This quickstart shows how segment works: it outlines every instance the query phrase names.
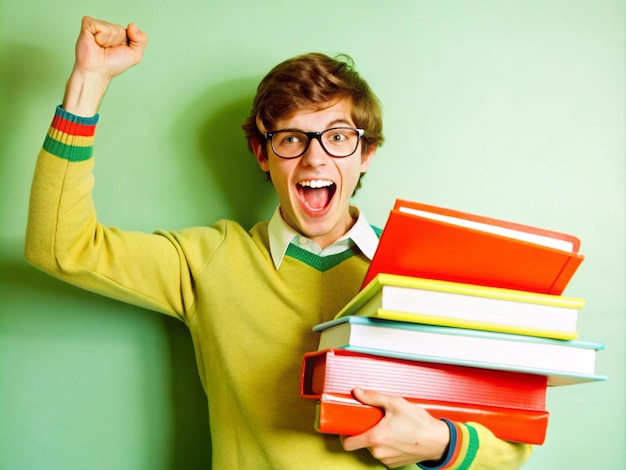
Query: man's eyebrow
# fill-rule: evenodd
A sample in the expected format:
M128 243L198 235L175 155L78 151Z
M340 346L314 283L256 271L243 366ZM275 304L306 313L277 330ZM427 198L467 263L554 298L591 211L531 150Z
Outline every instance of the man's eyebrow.
M343 118L339 118L334 120L329 123L328 124L327 128L331 128L337 125L338 124L344 124L349 126L352 127L353 125L351 122Z
M351 127L355 126L351 122L344 118L339 118L329 122L326 127L326 129L330 129L334 127L339 127L346 126ZM290 127L288 128L281 129L282 131L301 132L308 132L303 129L296 127ZM322 131L317 131L320 132Z

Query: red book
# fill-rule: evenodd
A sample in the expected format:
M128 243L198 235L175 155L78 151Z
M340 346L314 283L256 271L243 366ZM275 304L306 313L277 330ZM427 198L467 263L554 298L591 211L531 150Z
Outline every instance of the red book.
M545 440L549 417L549 413L545 411L510 409L498 407L464 405L457 403L433 402L423 400L407 399L422 406L433 416L437 418L444 418L459 422L474 422L485 426L497 437L504 440L539 445L543 444ZM345 435L356 435L366 431L378 423L383 418L383 411L378 408L362 404L350 396L324 394L319 398L315 423L315 428L318 432Z
M497 436L503 439L537 444L545 438L549 414L545 408L547 381L545 376L515 372L381 357L339 349L330 349L305 354L303 361L301 388L302 397L320 400L316 425L317 431L349 435L363 432L378 422L382 416L382 410L360 404L351 395L353 388L357 386L403 397L423 406L435 416L464 422L471 421L485 425Z
M354 387L359 387L408 398L470 404L545 411L546 402L547 376L520 372L479 368L457 365L417 361L372 355L341 349L333 349L312 352L304 354L301 383L301 395L306 398L317 398L327 393L350 396Z
M377 250L362 285L367 285L377 274L384 273L519 290L557 295L562 293L584 258L579 252L580 240L572 235L425 204L398 199L385 225Z

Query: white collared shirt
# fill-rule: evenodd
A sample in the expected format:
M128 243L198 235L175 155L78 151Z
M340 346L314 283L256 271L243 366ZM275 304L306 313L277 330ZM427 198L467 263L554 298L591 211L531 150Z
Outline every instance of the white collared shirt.
M350 214L358 219L347 233L325 249L321 249L314 241L300 234L285 222L280 213L280 206L276 209L268 225L270 252L276 269L279 269L289 244L292 243L312 253L322 256L326 256L340 253L355 245L371 261L378 245L379 240L377 234L367 221L362 212L355 206L350 206Z

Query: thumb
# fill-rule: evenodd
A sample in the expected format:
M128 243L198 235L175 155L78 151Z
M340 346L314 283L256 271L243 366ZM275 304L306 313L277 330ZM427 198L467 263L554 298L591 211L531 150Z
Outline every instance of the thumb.
M140 30L134 23L130 23L127 28L128 45L133 49L141 56L147 44L148 37L147 34Z
M372 390L355 387L352 391L354 397L360 402L364 404L380 408L389 411L394 405L394 401L397 397Z

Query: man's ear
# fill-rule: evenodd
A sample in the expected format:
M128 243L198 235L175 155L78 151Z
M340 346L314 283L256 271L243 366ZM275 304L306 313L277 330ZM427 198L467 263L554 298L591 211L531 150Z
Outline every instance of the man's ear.
M257 138L253 138L251 144L254 154L261 168L265 173L269 172L269 167L268 160L266 152L265 142L261 143L261 141Z
M366 173L372 160L376 150L376 145L372 145L368 146L367 152L363 152L361 156L361 173Z

